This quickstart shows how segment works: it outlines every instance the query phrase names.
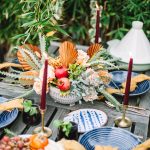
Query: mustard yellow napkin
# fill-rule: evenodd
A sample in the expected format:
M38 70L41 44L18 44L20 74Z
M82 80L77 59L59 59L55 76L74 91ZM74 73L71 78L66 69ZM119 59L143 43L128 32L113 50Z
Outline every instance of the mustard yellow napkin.
M150 139L147 140L143 143L135 147L133 150L146 150L150 149Z
M9 111L15 108L22 109L23 109L23 105L22 102L23 104L23 99L13 99L15 100L11 100L7 102L5 102L0 104L0 111L4 111L8 110Z

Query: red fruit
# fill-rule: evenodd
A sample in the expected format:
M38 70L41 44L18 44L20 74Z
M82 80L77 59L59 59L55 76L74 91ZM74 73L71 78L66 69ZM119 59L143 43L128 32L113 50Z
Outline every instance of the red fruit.
M19 149L23 148L24 144L22 141L20 141L16 144L18 144L18 148L21 148Z
M60 67L55 69L55 74L56 78L57 78L60 79L58 78L68 77L68 72L66 67Z
M15 136L17 137L13 137L12 139L17 142L21 139L19 136Z
M4 136L2 139L2 141L7 142L5 143L9 142L10 138L8 136Z
M66 91L70 89L70 82L68 78L62 78L58 79L58 85L57 83L58 88L62 91Z

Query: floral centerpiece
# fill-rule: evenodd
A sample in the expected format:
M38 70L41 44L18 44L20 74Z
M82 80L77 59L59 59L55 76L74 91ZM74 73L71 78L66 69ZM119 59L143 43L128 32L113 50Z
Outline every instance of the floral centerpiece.
M48 55L48 61L49 63L48 68L48 72L47 93L50 88L50 94L54 99L54 92L61 99L68 101L73 96L77 102L81 99L92 102L97 99L102 98L102 95L108 99L111 103L115 105L118 110L120 107L120 103L111 95L105 90L108 84L111 79L111 77L108 72L109 69L119 69L114 65L115 59L99 44L94 44L89 47L86 52L81 50L77 50L75 46L72 42L66 41L60 45L59 50L59 56L55 58ZM11 69L11 72L0 71L0 73L7 76L5 80L16 83L20 83L24 85L33 85L33 89L29 91L25 94L23 96L30 93L34 91L38 94L41 94L42 84L43 68L43 64L45 57L44 53L46 53L45 49L46 45L45 38L39 35L40 43L40 48L37 47L30 44L26 44L22 46L18 47L17 57L18 55L19 64L7 63L1 64L0 68L11 66L21 68L21 70L17 70Z

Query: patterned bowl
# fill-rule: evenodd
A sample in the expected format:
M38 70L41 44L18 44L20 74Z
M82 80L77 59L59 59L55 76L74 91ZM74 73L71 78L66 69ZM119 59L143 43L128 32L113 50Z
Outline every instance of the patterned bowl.
M79 139L79 143L81 143L86 149L87 150L94 150L96 145L107 146L117 147L118 149L119 150L131 150L137 145L141 143L141 141L133 134L128 131L125 130L120 128L112 127L102 127L100 128L94 129L81 135Z
M55 87L51 86L50 86L49 90L49 94L55 101L56 102L63 104L70 104L70 106L76 105L75 104L75 102L77 102L83 98L76 95L70 94L69 94L65 96L62 96L59 89Z

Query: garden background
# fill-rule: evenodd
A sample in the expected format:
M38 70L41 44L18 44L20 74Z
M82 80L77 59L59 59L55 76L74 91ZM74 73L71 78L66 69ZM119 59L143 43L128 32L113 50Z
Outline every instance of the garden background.
M16 53L14 47L23 43L31 43L38 44L38 33L40 32L47 36L46 40L52 40L63 41L67 39L72 40L75 44L89 45L93 40L95 34L96 4L95 6L96 0L19 0L1 0L0 15L0 55L1 57L6 54L9 49L11 49L10 53L12 54ZM117 38L117 39L121 39L128 31L131 27L132 21L138 20L144 22L144 30L148 38L150 39L150 27L149 29L150 21L150 0L98 0L97 3L103 7L102 12L100 19L100 36L104 44L109 40ZM0 62L4 61L2 57Z

